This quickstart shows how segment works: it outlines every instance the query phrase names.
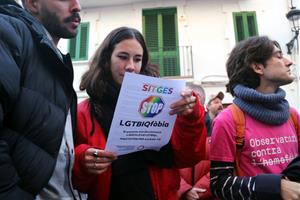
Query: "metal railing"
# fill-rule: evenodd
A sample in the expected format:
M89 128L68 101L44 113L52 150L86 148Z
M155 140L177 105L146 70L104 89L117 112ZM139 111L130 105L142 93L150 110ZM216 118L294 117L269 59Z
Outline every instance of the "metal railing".
M160 73L162 77L171 78L191 78L194 76L193 69L193 57L192 46L181 46L177 47L173 46L174 47L149 48L151 62L155 63L155 64L159 65L160 69Z

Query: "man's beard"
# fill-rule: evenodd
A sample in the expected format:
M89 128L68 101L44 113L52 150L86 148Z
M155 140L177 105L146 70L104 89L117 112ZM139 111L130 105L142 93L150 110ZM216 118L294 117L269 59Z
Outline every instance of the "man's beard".
M63 23L69 23L73 21L73 20L77 18L80 20L80 18L79 13L76 12L72 13L72 15L64 19L61 23L58 16L55 12L51 12L45 8L42 11L43 15L41 17L41 21L44 26L50 34L51 36L59 38L72 38L76 36L77 32L77 30L76 30L73 32L69 31L66 27L62 26L65 24Z

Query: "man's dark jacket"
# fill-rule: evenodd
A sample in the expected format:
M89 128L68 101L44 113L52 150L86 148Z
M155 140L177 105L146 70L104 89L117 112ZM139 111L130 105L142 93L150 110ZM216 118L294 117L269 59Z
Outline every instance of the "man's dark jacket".
M2 5L3 1L0 5L0 49L0 199L20 199L25 200L34 198L48 182L53 172L64 131L66 118L69 109L71 110L72 118L72 125L74 131L76 116L76 95L72 87L73 77L73 71L71 61L69 55L60 57L54 46L48 38L42 26L29 14L20 7L16 5Z

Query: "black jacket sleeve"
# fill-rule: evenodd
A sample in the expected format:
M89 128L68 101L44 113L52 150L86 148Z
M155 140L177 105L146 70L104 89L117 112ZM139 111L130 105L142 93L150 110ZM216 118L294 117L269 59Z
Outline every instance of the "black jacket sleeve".
M28 30L26 34L26 28L22 28L21 24L15 24L16 20L8 18L7 16L0 14L0 21L1 27L6 27L0 29L0 37L1 35L0 44L0 178L0 199L34 199L34 197L29 193L21 189L18 184L19 181L19 177L15 167L16 163L13 163L11 152L14 147L12 142L11 144L7 141L7 137L14 141L18 140L19 134L13 133L13 131L8 128L5 123L6 118L11 110L13 109L14 103L17 100L20 89L20 71L22 60L21 61L22 48L24 40L21 39L23 35L30 34Z
M255 176L251 177L240 177L234 175L234 164L227 162L211 161L211 169L210 173L211 177L210 184L213 195L220 199L230 199L234 200L245 199L249 199L266 200L264 199L281 200L280 190L281 191L280 185L282 175L278 174L259 174Z
M9 147L5 141L4 140L0 140L0 177L1 175L0 184L0 199L19 199L30 200L35 198L32 195L18 187L18 184L19 178L15 169L9 153Z

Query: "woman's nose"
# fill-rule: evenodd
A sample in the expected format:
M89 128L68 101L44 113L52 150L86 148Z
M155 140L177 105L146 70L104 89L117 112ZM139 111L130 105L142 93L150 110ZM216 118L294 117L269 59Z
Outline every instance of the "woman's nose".
M125 67L125 70L129 72L131 72L135 70L135 66L133 61L131 58L127 63Z

